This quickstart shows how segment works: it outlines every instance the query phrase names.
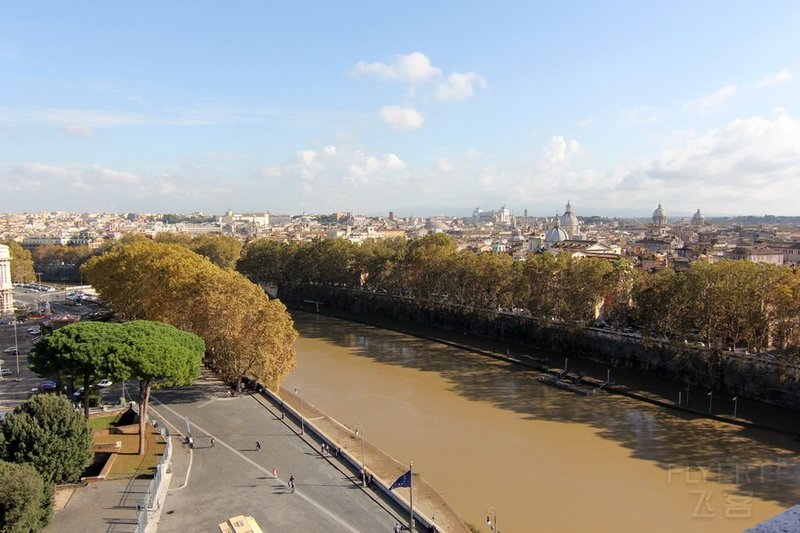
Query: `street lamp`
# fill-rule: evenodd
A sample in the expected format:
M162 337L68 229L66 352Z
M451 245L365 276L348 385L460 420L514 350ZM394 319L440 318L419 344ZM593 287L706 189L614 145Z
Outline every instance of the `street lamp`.
M301 391L299 388L295 387L294 391L295 395L299 397L300 401L300 414L301 430L300 434L304 436L304 431L303 400Z
M497 516L496 511L494 507L490 507L487 511L487 517L486 522L490 529L493 533L497 533Z
M732 400L734 403L733 417L736 418L737 416L738 397L733 397Z
M713 392L714 391L709 391L707 395L709 399L709 404L708 413L710 414L712 410Z
M17 330L17 323L16 318L13 320L14 334L15 345L16 363L16 381L20 381L20 377L19 356L18 339Z
M363 423L359 423L360 430L361 434L361 452L362 466L361 470L362 474L362 484L365 488L367 486L366 477L366 469L364 449L364 428ZM358 434L359 430L357 428L356 433Z

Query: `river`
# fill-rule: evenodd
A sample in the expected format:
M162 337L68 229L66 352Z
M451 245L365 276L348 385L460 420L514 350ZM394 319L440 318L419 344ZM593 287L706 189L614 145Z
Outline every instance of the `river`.
M414 467L467 521L487 532L486 518L489 511L502 533L595 531L634 532L714 531L739 532L800 502L800 468L796 459L799 445L787 437L680 414L615 395L580 396L538 383L535 371L423 339L319 315L293 313L300 336L296 344L297 365L283 386L302 389L303 398L346 425L363 427L366 438L402 463L414 462Z

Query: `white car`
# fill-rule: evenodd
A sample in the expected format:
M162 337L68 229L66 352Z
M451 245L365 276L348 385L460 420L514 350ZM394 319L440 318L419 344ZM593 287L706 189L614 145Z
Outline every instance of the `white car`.
M41 333L41 331L40 327L36 326L37 327L31 327L27 329L27 332L32 335L37 335Z
M17 352L17 348L13 346L7 347L9 348L4 349L4 353L9 354L16 354Z
M97 387L102 388L108 387L114 383L110 380L111 379L105 378L97 383Z
M12 374L12 372L11 368L9 368L5 367L5 368L0 369L0 376L8 376Z

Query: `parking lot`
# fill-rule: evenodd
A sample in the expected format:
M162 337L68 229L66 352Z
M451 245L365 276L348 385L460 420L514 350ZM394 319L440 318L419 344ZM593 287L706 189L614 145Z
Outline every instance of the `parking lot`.
M13 409L18 405L29 398L33 391L38 390L44 380L28 369L28 355L40 333L40 324L46 321L45 317L36 319L23 321L15 325L11 324L0 325L0 416ZM98 310L96 305L86 303L78 305L67 300L65 291L45 292L34 292L21 288L15 288L14 297L17 308L26 309L34 308L41 302L48 302L52 315L67 313L75 315L86 316ZM119 395L119 391L115 391L116 386L102 389L103 397ZM59 390L63 393L65 384L58 384ZM13 349L18 346L18 355Z

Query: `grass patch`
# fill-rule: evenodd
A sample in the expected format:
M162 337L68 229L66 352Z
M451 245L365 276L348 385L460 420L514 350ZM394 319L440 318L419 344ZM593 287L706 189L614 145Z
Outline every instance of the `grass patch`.
M107 429L114 426L121 416L118 413L117 415L113 415L89 418L88 422L90 428L93 432L97 430L103 429Z
M138 455L138 433L120 434L113 434L107 435L95 433L93 440L95 444L121 442L121 447L108 475L108 479L120 479L138 477L152 477L163 455L165 443L159 432L148 424L146 428L145 441L145 452L143 456Z

